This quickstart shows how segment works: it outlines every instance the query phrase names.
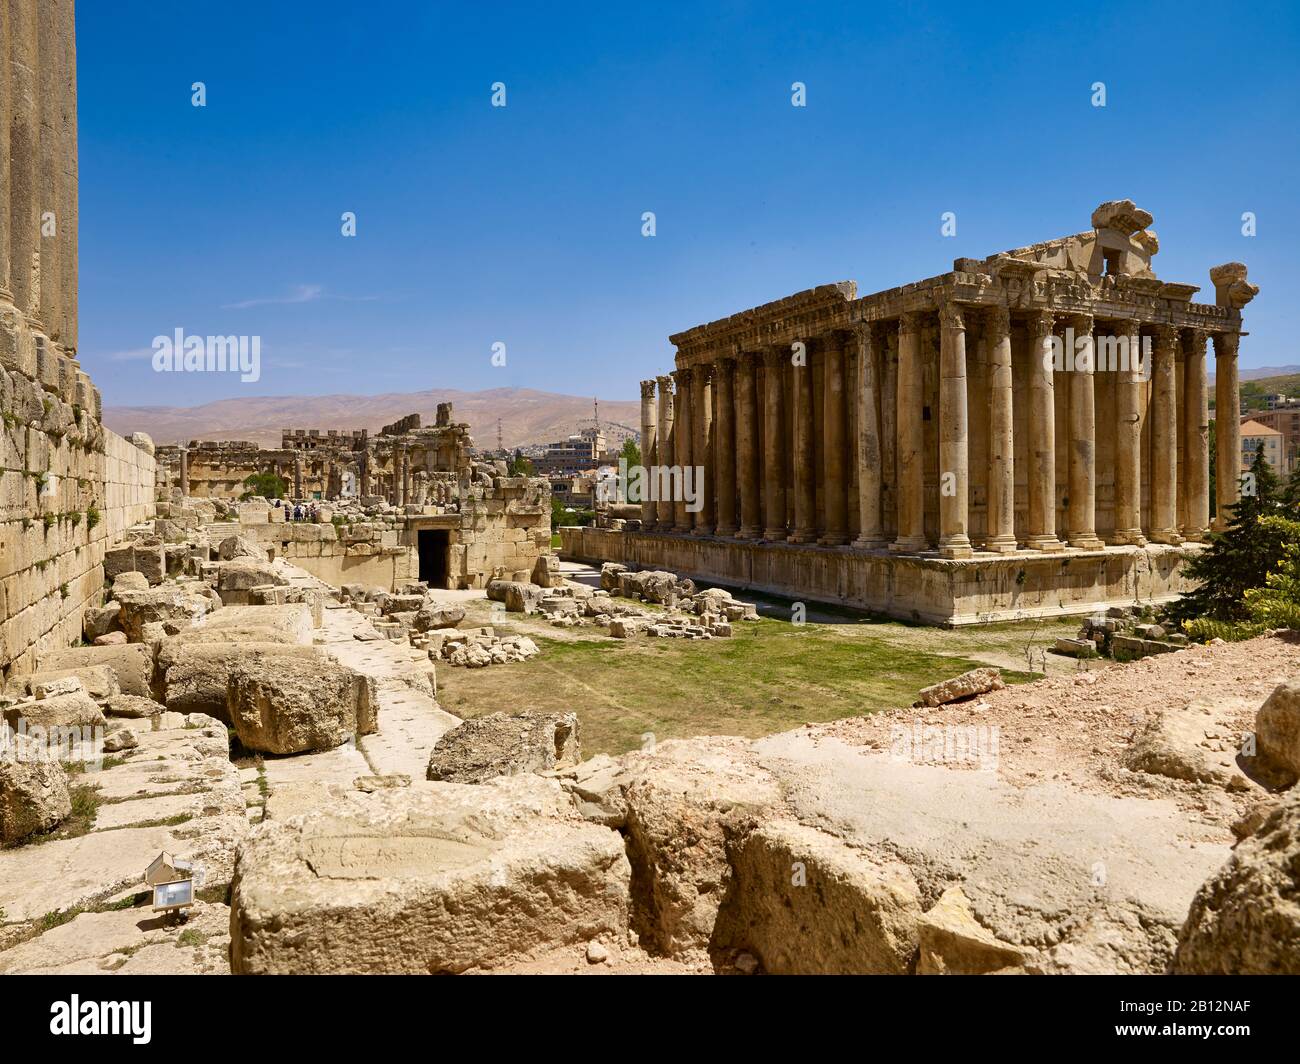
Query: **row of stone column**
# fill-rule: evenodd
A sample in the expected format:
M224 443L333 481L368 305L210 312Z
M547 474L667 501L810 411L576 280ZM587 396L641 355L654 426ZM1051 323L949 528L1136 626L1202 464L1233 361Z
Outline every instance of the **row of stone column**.
M925 529L925 404L921 337L926 311L875 325L865 323L818 337L823 359L821 470L817 468L811 368L782 346L756 353L740 351L642 383L643 464L704 467L704 505L692 515L681 499L642 500L643 526L663 531L830 545L847 543L851 476L844 457L851 452L857 468L858 548L915 552L933 548ZM969 532L970 467L966 319L976 318L988 368L987 522L983 550L1101 548L1096 526L1095 324L1092 315L1031 311L1026 322L1031 340L1026 393L1028 511L1019 536L1015 524L1015 452L1010 311L1003 307L977 309L946 302L937 307L940 343L938 396L939 552L948 557L969 557L973 549ZM1209 525L1206 331L1155 326L1150 405L1150 539L1168 543L1201 536ZM1142 545L1142 417L1145 392L1138 321L1110 322L1110 333L1126 339L1127 354L1116 377L1114 544ZM1066 528L1056 529L1057 431L1051 337L1068 326L1076 340L1063 445L1068 453ZM1238 418L1217 419L1219 513L1236 501L1239 479L1233 460L1240 452ZM1237 333L1215 334L1219 409L1235 410ZM885 538L885 485L894 479L895 538ZM793 446L792 521L787 522L786 444ZM847 447L848 401L856 404L856 439ZM848 343L856 345L856 378L848 383ZM818 476L823 490L823 520L819 530L815 508ZM762 409L757 408L759 360L766 367ZM787 403L793 407L791 440L784 431ZM1176 370L1182 353L1181 417ZM783 369L789 360L796 365L788 386Z
M0 305L13 305L34 331L43 333L68 353L75 353L77 342L77 240L78 218L74 0L0 0Z

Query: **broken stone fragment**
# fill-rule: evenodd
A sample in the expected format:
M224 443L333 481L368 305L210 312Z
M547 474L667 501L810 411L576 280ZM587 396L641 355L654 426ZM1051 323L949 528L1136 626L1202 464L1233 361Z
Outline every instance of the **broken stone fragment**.
M41 744L20 739L8 747L0 758L0 845L11 846L35 834L48 832L72 815L67 773L58 762L50 758Z
M580 761L579 728L576 714L494 713L465 721L442 735L434 745L427 768L427 779L446 782L481 783L496 777L551 771Z
M1268 769L1278 777L1277 782L1286 786L1294 785L1300 778L1300 683L1288 681L1278 685L1258 710L1255 723L1256 743L1256 754Z
M925 688L920 691L914 706L932 708L1006 687L999 669L992 667L983 667L971 670L953 678Z
M1020 966L1036 952L1032 949L1001 941L977 920L969 900L960 886L952 886L945 890L936 904L919 918L919 953L917 974L977 975Z

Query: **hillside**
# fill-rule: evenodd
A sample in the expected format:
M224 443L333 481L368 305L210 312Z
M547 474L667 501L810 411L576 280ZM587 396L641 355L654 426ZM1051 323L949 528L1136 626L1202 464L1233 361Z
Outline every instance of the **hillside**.
M504 446L513 447L559 440L590 423L593 413L592 398L517 388L503 388L475 392L447 389L365 396L347 395L258 397L221 400L193 407L129 406L104 407L105 424L120 435L143 430L161 445L196 439L237 439L254 441L265 447L279 447L283 428L375 430L413 412L420 413L425 424L433 423L438 402L453 402L456 420L469 423L476 445L495 448L498 418ZM618 426L639 427L640 401L600 400L600 419L613 442L627 434Z

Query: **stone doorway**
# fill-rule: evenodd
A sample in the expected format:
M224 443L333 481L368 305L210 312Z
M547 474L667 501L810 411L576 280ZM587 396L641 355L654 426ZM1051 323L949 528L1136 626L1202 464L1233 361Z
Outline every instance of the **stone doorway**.
M418 531L417 543L418 559L418 579L426 582L430 588L446 589L448 585L449 566L448 561L450 543L448 530L423 529Z

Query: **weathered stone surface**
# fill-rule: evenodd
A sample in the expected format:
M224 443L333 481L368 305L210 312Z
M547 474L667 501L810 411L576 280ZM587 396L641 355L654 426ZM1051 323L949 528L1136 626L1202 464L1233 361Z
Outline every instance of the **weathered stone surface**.
M126 725L120 723L109 726L103 742L103 752L108 753L117 753L138 747L139 742L134 731Z
M531 614L537 611L544 595L544 590L534 585L511 581L506 583L504 600L507 611Z
M127 591L145 590L151 585L145 574L134 571L127 571L119 574L110 581L106 579L111 585L111 591L114 596Z
M532 583L543 588L551 588L563 586L565 579L562 575L558 556L549 554L543 554L538 557L531 574Z
M106 551L103 561L105 583L112 583L123 573L133 572L140 573L151 584L160 584L166 576L164 549L161 540L155 542L129 544Z
M48 757L39 744L19 741L0 754L0 845L10 846L34 834L48 832L56 827L71 814L67 774L60 764Z
M960 886L953 886L944 891L938 902L919 918L919 956L916 969L918 974L976 975L1020 966L1034 954L1034 950L1002 941L978 921L969 900Z
M600 578L600 586L602 590L613 593L620 591L620 575L627 571L627 566L619 563L611 562L605 562L601 565Z
M1300 974L1300 791L1293 790L1279 803L1253 835L1240 842L1226 864L1200 888L1193 901L1181 931L1172 966L1174 974Z
M152 647L142 644L131 645L80 647L50 652L39 657L39 667L43 672L103 665L113 670L122 693L144 697L151 697L154 667L154 656Z
M289 643L216 643L180 644L169 640L159 651L159 666L167 709L181 713L203 713L229 723L227 701L229 682L234 669L241 664L255 665L264 671L272 672L278 667L272 659L295 658L312 663L321 662L323 654L317 649Z
M4 718L12 729L19 730L19 721L25 721L28 732L34 727L49 728L64 728L105 727L105 718L97 705L84 691L21 702L4 709Z
M1237 736L1220 721L1228 707L1221 701L1211 702L1195 701L1185 706L1172 706L1154 715L1123 759L1131 770L1178 779L1216 784L1232 790L1247 790L1251 783L1236 764Z
M999 669L990 667L972 669L956 677L925 688L920 691L915 705L931 708L972 697L989 691L1001 689L1005 686Z
M33 694L39 698L50 695L72 693L79 690L89 694L93 699L100 700L121 693L115 672L105 665L96 665L70 668L44 669L25 677L20 677L16 683L10 685L11 689L16 687L24 694Z
M165 712L166 707L150 698L121 694L117 694L101 702L101 708L106 717L116 717L132 719L143 719L156 717Z
M454 973L496 966L537 949L627 934L630 871L618 833L574 819L558 783L525 775L480 786L426 783L368 794L353 791L302 816L265 822L239 851L232 897L232 970L237 973Z
M626 834L637 887L638 931L643 942L671 955L705 950L711 942L719 908L730 887L731 869L727 852L728 841L738 839L780 803L780 791L773 777L755 764L747 742L717 737L684 741L672 740L657 744L653 750L627 755L619 784L627 807Z
M1256 740L1256 754L1268 769L1278 776L1278 782L1290 786L1300 780L1300 683L1288 682L1279 685L1258 710L1255 726Z
M895 859L869 855L813 828L788 820L766 822L732 846L733 876L719 916L716 939L732 947L742 947L759 957L766 971L773 974L906 974L912 970L917 948L921 904L918 886L908 867Z
M120 605L119 623L131 642L141 642L144 637L144 629L147 624L173 622L181 629L195 627L203 623L213 604L207 597L172 586L120 593L117 599Z
M268 561L268 552L254 541L242 535L233 535L222 539L218 546L218 557L223 561L229 561L238 558L247 558L263 562Z
M120 609L120 604L114 601L103 607L90 607L83 613L83 632L86 639L92 641L117 629Z
M427 771L428 780L462 783L481 783L495 777L548 771L577 763L580 759L579 730L576 714L495 713L468 720L444 734L432 749Z
M377 729L378 697L376 681L328 659L307 660L294 656L280 656L235 664L230 672L227 693L227 716L245 748L278 755L330 749Z
M289 583L281 569L274 564L247 557L238 557L230 561L220 563L217 576L217 590L223 603L230 605L248 604L249 590L264 585L280 585Z
M447 628L453 628L465 618L465 607L450 603L430 603L421 607L415 614L413 627L420 632Z

